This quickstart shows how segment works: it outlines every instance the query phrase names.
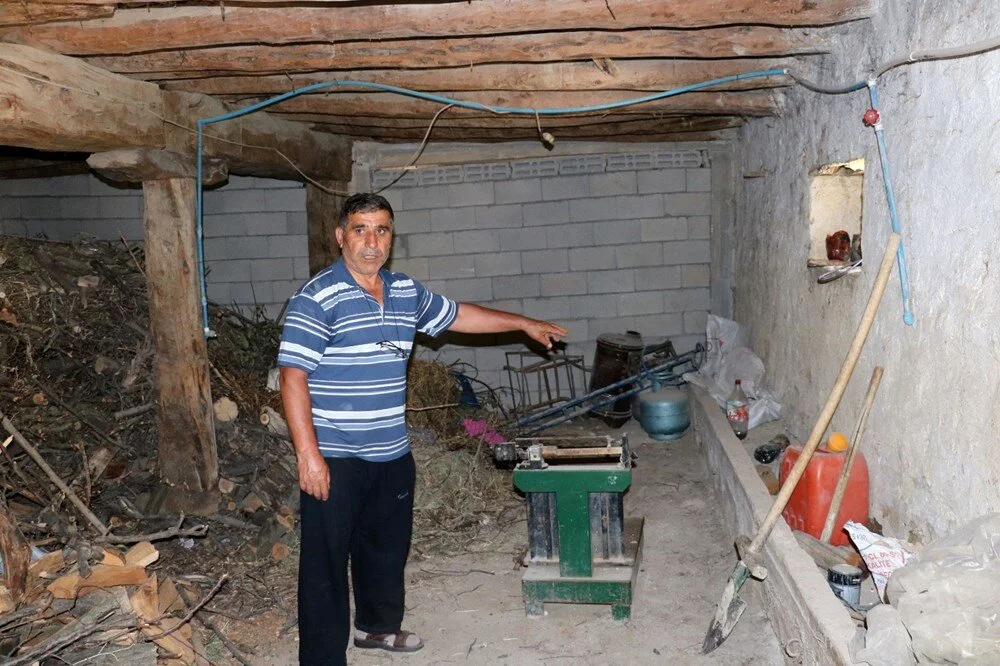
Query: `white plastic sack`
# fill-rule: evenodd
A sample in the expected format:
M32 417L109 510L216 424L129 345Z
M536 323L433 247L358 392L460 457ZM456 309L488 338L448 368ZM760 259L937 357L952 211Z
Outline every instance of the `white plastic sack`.
M872 666L911 666L917 663L912 651L910 638L897 610L890 605L879 604L868 610L866 617L866 625L867 631L864 635L864 647L851 654L856 662L865 662Z
M892 537L884 536L870 531L865 526L853 521L847 521L843 527L863 558L871 574L881 600L885 598L886 586L888 581L894 572L903 567L913 555L913 548L908 544Z
M948 536L931 543L890 577L887 593L890 603L898 609L903 622L912 638L912 647L920 663L950 664L1000 664L1000 513L994 513L972 521Z
M740 379L742 387L749 400L749 429L780 417L781 406L774 394L762 387L765 371L763 363L748 346L747 336L738 322L709 314L706 329L708 347L705 360L698 371L684 374L683 379L706 390L720 406L724 407L736 379Z

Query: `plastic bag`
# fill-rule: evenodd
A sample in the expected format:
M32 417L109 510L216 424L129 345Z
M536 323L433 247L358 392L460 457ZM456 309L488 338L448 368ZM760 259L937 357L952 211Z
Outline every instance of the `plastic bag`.
M887 593L890 603L898 609L904 624L911 635L913 651L921 663L964 664L1000 664L1000 513L993 513L968 523L953 533L928 545L890 578Z
M748 346L747 336L738 322L709 314L706 329L708 347L705 360L696 372L683 374L683 379L706 390L720 406L724 407L736 379L740 379L742 387L749 400L749 429L780 417L781 406L775 395L762 387L765 373L764 364Z
M881 535L870 531L862 525L853 521L846 521L844 528L860 553L871 574L880 598L884 600L888 581L894 572L904 566L913 555L913 548L897 539Z
M864 635L864 647L851 654L856 662L866 662L871 666L910 666L916 663L912 650L910 637L897 610L890 605L880 604L868 610L866 617L867 631Z

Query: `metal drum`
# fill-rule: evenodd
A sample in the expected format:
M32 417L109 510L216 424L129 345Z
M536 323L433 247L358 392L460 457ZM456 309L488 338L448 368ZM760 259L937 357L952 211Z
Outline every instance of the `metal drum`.
M591 392L619 381L638 374L642 357L643 343L641 335L634 331L629 331L625 334L605 334L598 337L589 387ZM593 408L590 412L612 427L617 428L625 424L631 416L631 398L626 397L606 406ZM623 387L606 394L610 396L624 392L629 387Z

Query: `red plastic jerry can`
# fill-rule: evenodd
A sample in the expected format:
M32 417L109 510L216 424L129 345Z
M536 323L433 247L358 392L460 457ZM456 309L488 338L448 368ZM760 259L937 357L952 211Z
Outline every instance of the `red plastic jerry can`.
M783 512L784 518L792 529L802 531L819 539L826 519L836 485L845 461L847 452L834 452L817 448ZM849 537L842 527L849 520L864 524L869 520L869 469L863 453L859 451L856 456L841 508L837 517L831 539L833 545L850 545ZM787 448L780 466L779 481L783 486L789 474L802 452L802 445L792 445Z

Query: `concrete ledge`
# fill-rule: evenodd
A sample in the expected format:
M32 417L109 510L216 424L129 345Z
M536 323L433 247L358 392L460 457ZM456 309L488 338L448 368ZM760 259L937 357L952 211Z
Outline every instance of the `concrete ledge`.
M783 520L779 520L765 545L763 554L769 574L763 583L751 579L745 584L762 586L766 603L766 610L785 653L804 664L822 664L853 665L847 645L855 633L855 625L846 609L833 594L823 576L812 560L798 545L790 529ZM732 431L723 413L706 391L692 386L691 391L696 440L706 456L725 521L733 538L740 534L752 536L766 515L773 501L756 472L752 459ZM720 593L725 581L718 581ZM733 566L737 562L734 549Z

